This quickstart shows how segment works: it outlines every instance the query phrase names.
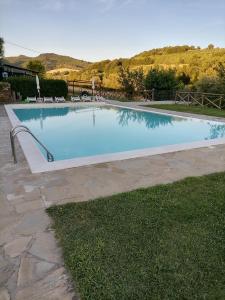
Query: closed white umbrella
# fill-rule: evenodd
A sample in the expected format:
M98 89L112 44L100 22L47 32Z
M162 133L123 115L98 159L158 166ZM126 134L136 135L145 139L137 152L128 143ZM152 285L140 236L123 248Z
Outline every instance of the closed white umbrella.
M92 82L92 90L95 90L95 79L93 77Z
M92 78L92 100L94 100L94 96L95 84L95 80L96 79Z
M39 98L40 96L40 84L38 75L36 75L36 84L38 92Z

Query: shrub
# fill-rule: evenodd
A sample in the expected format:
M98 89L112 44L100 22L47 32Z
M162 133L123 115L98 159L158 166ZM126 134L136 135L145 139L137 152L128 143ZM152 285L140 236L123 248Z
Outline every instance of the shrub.
M27 65L26 67L31 70L39 72L39 77L43 77L45 73L45 67L42 63L41 61L37 60L30 60Z
M225 93L225 87L222 83L222 81L217 77L209 76L207 77L203 77L196 82L194 86L194 89L199 92L208 93L222 94Z
M185 85L191 84L190 83L191 79L190 76L183 72L178 76L178 80L180 81Z
M145 81L145 88L148 90L154 89L163 90L172 90L177 88L179 84L179 82L177 78L174 70L167 70L151 69L146 76Z
M143 93L144 87L144 74L142 69L132 71L131 72L129 68L125 69L125 68L121 66L119 70L119 76L118 80L122 88L122 89L125 93L126 97L132 99L134 95L135 94L139 95Z
M3 92L5 89L10 88L10 85L6 82L0 82L0 92Z
M13 90L16 92L20 92L23 98L34 96L38 94L36 86L36 82L35 78L25 77L11 77L6 80L11 84L12 91ZM40 79L40 86L41 96L62 96L66 97L68 93L68 88L66 83L64 80L44 79Z

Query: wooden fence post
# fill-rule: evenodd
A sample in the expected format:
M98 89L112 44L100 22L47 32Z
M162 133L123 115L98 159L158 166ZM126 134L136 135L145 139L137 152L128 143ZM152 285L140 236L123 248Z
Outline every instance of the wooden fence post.
M201 99L202 106L204 106L204 94L202 92Z

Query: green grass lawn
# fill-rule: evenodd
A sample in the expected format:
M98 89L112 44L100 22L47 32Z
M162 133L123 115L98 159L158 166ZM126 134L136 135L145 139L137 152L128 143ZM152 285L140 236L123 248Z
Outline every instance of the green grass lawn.
M154 105L145 105L145 106L153 108L169 110L181 112L193 113L198 114L213 116L220 117L224 117L225 119L225 110L221 110L214 108L209 108L198 106L191 106L179 104L156 104Z
M51 207L47 211L54 221L54 228L63 250L65 263L72 276L75 285L80 294L82 299L100 300L117 299L130 299L135 300L154 299L225 299L225 172L208 176L187 179L171 184L148 188L82 203L75 203Z

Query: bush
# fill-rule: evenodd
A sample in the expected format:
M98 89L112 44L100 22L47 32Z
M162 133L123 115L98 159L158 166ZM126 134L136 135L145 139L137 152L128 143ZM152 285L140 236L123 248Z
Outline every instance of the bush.
M41 61L37 60L30 60L27 65L26 67L30 70L37 71L39 73L39 77L43 77L45 73L45 66L43 65Z
M23 98L31 97L36 95L37 96L38 96L38 92L36 86L36 82L35 78L25 77L9 77L7 80L11 85L12 90L21 94ZM41 96L52 97L62 96L67 97L68 92L68 88L66 83L64 80L44 79L40 79L40 82Z
M196 82L194 86L194 89L199 92L208 93L222 94L225 93L225 87L222 83L222 81L217 77L209 76L207 77L203 77Z
M134 95L135 94L140 95L143 93L144 87L144 74L142 69L132 71L131 72L129 68L126 69L122 67L120 67L119 72L119 76L118 81L121 86L122 89L125 93L126 97L132 99Z
M179 86L179 82L176 77L175 71L171 70L167 70L151 69L146 76L145 81L145 88L148 90L154 89L163 90L171 90L175 89Z
M3 92L5 89L10 88L10 85L6 82L0 82L0 92Z

